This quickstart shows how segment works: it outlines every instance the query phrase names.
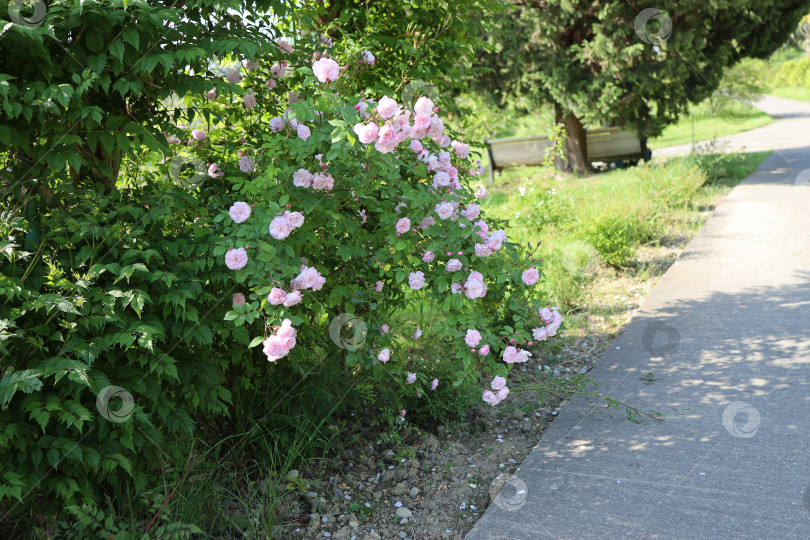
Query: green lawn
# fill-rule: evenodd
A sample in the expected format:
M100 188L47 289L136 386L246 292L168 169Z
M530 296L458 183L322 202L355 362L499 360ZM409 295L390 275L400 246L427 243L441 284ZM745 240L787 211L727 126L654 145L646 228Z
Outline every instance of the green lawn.
M704 141L753 129L764 126L772 122L772 118L763 112L751 106L741 103L737 103L715 110L713 115L711 108L705 103L692 107L691 114L685 116L678 122L665 128L661 136L649 141L650 148L654 149L687 143Z
M721 195L752 172L768 153L706 156L685 156L582 178L557 174L537 168L509 169L500 176L482 205L488 217L506 221L505 228L510 239L532 247L541 242L537 257L545 259L543 270L546 278L541 294L569 310L588 310L584 293L599 274L633 268L638 272L635 254L638 247L657 244L664 238L692 236L708 215L704 212Z
M768 92L771 95L784 98L810 102L810 88L794 86L789 87L775 88Z

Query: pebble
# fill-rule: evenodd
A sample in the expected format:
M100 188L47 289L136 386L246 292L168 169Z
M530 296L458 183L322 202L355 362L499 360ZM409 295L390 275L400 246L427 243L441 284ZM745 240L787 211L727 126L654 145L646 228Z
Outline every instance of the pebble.
M459 507L460 510L462 510L466 509L466 503L464 502L462 502Z
M324 537L328 538L332 536L330 532L324 532L323 535Z
M419 493L419 489L416 487L412 487L409 492L409 496L412 498L416 498L417 497Z
M329 520L330 519L326 516L323 516L321 519L321 520L323 523L327 523Z
M407 538L407 534L405 532L401 531L398 534L399 537L403 539Z
M413 517L412 516L412 514L410 510L404 507L399 507L401 508L397 508L396 513L397 516L404 519Z

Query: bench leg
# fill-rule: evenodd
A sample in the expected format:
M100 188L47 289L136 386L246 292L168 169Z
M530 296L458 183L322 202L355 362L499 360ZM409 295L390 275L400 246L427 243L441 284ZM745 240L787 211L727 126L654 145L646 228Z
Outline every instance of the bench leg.
M489 163L489 175L490 187L494 186L494 160L489 146L487 146L487 152Z

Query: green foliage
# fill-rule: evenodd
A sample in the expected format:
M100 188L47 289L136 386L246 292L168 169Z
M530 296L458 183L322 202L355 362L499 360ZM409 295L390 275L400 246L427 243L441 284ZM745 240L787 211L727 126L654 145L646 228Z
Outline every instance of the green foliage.
M542 103L553 103L563 115L571 113L585 124L614 123L627 126L643 137L654 136L684 113L689 103L698 103L711 95L721 82L725 68L746 57L764 58L779 47L810 7L810 2L789 0L723 2L699 0L658 2L654 5L672 24L672 34L655 39L661 23L652 19L640 38L635 27L646 28L636 20L643 6L621 1L601 2L560 0L542 3L516 3L511 16L499 19L500 31L489 33L485 38L494 46L491 52L481 54L483 64L498 68L478 75L475 88L487 94L500 106L519 104L530 110Z
M40 215L44 238L34 254L21 248L23 232L29 228L23 219L4 217L0 269L0 393L2 397L0 455L7 469L0 483L0 496L13 515L32 506L44 514L68 504L94 504L108 495L114 499L155 487L160 459L172 460L173 446L166 443L167 438L178 441L191 435L198 416L218 416L226 413L231 394L223 374L250 359L247 333L222 320L230 286L228 277L209 256L211 232L191 224L196 200L188 191L170 187L162 193L145 189L137 195L113 190L105 194L99 185L97 190L60 198L67 210L55 209ZM104 387L119 386L132 397L128 412L126 399L102 403Z
M643 223L637 222L628 216L604 215L591 220L586 225L582 233L588 241L599 253L604 261L613 266L623 266L634 252L637 244L646 239L647 235L643 232Z
M194 120L194 110L166 110L159 103L171 95L205 92L213 76L211 59L237 54L250 58L262 51L269 52L272 33L260 32L257 25L243 26L228 10L238 12L258 22L267 22L262 13L270 9L281 19L290 12L287 1L266 0L256 3L198 0L184 6L143 1L115 0L111 2L56 0L47 3L47 15L38 27L10 22L9 2L0 2L2 33L0 56L4 59L0 76L0 148L15 148L0 177L16 187L16 193L29 191L33 185L50 203L56 183L68 181L85 187L99 181L108 189L113 188L124 157L139 150L142 146L154 151L163 150L168 146L160 131L172 131L180 118ZM220 91L239 91L230 84L219 82Z

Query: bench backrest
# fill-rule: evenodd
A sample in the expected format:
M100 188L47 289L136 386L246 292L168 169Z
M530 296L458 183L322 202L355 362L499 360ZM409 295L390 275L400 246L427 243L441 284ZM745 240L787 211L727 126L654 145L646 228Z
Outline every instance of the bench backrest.
M491 168L498 169L521 166L541 165L545 150L552 144L547 136L530 137L486 140L490 158ZM589 131L586 135L587 139L589 161L609 161L642 157L641 142L635 133L616 127Z

